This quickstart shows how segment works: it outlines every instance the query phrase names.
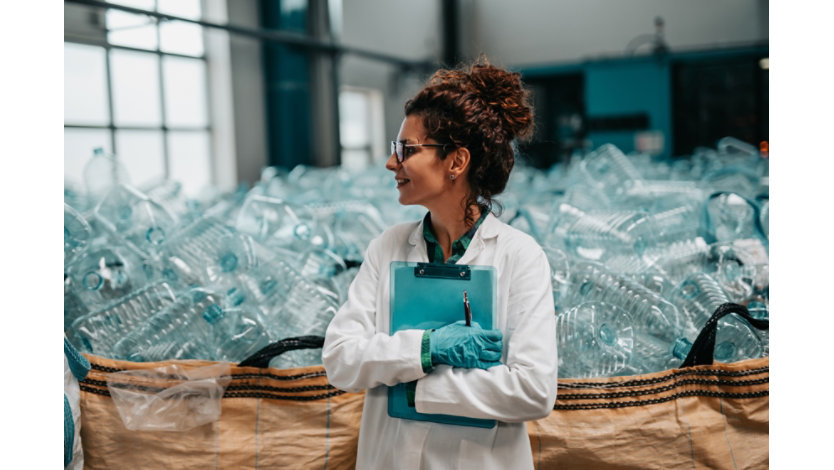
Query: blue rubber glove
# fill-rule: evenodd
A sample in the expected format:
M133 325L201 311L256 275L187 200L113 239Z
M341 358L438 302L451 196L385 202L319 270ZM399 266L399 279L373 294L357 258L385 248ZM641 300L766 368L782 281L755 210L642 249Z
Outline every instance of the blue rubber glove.
M472 322L472 327L466 327L464 320L433 330L430 335L430 346L431 360L433 364L445 364L463 368L476 368L487 369L492 366L499 365L503 347L501 330L486 330L481 328L479 324Z

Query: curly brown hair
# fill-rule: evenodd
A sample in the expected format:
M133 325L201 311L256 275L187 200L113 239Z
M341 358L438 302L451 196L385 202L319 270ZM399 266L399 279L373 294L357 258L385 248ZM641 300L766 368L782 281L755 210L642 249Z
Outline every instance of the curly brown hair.
M429 137L441 143L451 143L451 147L468 149L470 156L470 166L467 178L471 191L464 202L465 222L469 227L474 221L472 206L476 204L483 210L493 210L493 197L504 190L515 160L512 142L516 137L524 138L529 137L533 129L533 110L528 92L522 83L520 73L507 71L490 64L483 57L467 68L441 69L434 73L426 86L404 105L405 116L419 115ZM440 158L445 159L448 152L440 152Z

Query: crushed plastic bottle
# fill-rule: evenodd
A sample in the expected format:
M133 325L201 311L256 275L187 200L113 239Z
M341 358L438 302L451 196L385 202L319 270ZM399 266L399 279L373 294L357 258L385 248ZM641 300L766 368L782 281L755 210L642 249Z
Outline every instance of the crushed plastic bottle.
M559 374L563 377L603 377L615 375L623 371L631 359L633 348L634 337L632 317L624 310L612 304L594 301L583 303L557 316L557 346L559 353Z
M244 308L225 308L221 306L222 296L201 287L190 291L173 303L150 317L141 325L120 339L113 347L116 356L129 360L141 362L181 359L203 359L235 362L241 361L270 342L260 311Z

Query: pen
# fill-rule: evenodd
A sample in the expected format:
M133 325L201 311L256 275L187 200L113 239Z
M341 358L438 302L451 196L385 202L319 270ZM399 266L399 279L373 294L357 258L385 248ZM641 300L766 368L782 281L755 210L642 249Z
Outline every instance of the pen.
M463 300L465 317L466 325L467 327L471 326L472 315L470 305L468 299L467 293L464 289L463 294Z

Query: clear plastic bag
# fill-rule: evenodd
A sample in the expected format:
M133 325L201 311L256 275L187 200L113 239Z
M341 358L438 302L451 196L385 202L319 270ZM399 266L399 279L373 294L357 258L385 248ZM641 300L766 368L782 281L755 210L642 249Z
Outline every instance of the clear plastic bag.
M187 431L201 425L217 421L221 413L221 399L231 379L229 363L219 363L208 366L188 369L176 364L170 364L159 368L124 371L108 374L107 385L122 421L127 429L142 431Z

